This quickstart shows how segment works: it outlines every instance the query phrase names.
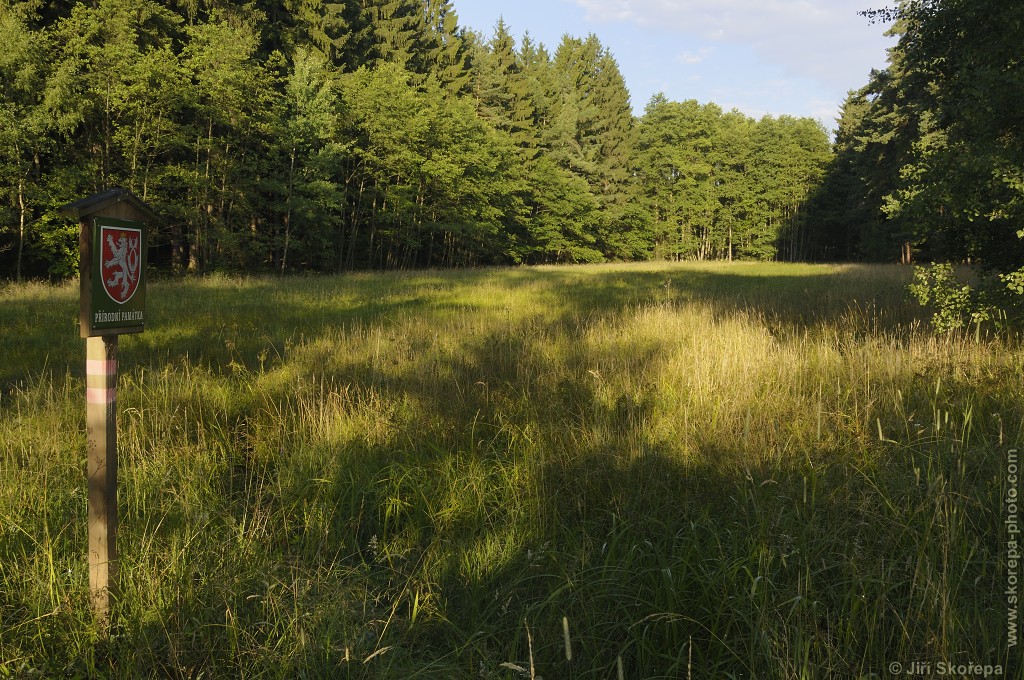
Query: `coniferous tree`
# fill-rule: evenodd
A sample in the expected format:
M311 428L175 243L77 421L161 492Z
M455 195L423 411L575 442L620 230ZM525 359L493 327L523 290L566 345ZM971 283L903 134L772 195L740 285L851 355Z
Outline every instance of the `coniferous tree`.
M868 84L848 96L842 111L834 147L836 161L816 199L810 205L810 220L820 225L818 230L835 235L824 237L824 241L845 244L846 255L871 260L910 262L915 252L927 247L920 223L899 214L891 200L902 183L902 170L911 164L915 155L915 146L934 120L928 112L933 90L919 71L906 63L905 49L899 45L889 50L889 64L886 69L871 72ZM888 33L901 36L914 29L914 22L900 18ZM844 192L845 200L836 207L828 209L828 202L836 197L835 191Z
M373 68L387 62L404 68L410 68L414 66L416 51L422 36L424 18L420 4L414 0L354 0L360 6L362 35L356 47L366 55L359 63Z
M424 17L423 42L420 52L421 70L436 79L449 94L456 95L463 92L468 86L470 79L469 56L458 22L457 14L450 0L426 0L424 7Z
M346 2L327 2L323 0L276 0L266 4L278 11L272 13L268 11L267 23L276 28L272 32L280 38L274 47L291 56L296 50L306 47L314 49L324 56L329 62L338 65L343 64L343 55L351 34L346 15Z
M862 89L849 93L841 109L833 146L834 158L825 177L808 204L809 220L817 226L815 237L821 256L827 260L846 260L863 256L861 245L872 228L884 219L880 201L870 200L869 168L879 157L866 153L862 132L863 122L871 103Z
M527 138L530 145L521 145L526 151L526 212L523 219L526 233L523 239L522 257L528 262L598 261L604 257L595 246L597 240L593 228L599 206L586 179L572 170L566 153L573 131L570 117L561 109L565 98L552 58L543 44L535 44L528 34L523 37L518 55L531 115L532 138Z
M635 140L628 92L614 59L601 45L596 36L591 35L585 40L565 36L556 53L553 64L559 89L559 99L555 101L552 152L558 162L587 181L591 193L597 201L602 219L594 235L600 250L610 257L636 256L637 245L629 231L630 220L623 219L625 206L629 199L629 165Z
M536 146L533 118L533 106L529 96L528 82L522 71L522 67L516 52L515 42L503 20L499 20L493 36L488 45L480 47L475 64L475 83L473 89L479 115L498 129L506 132L528 155Z
M599 198L604 216L599 231L600 247L607 257L618 259L631 259L644 256L650 247L644 235L643 224L648 217L635 209L634 198L639 191L633 180L632 166L637 137L628 90L615 60L607 50L603 50L597 62L594 97L600 123L595 131L597 150L596 156L599 186Z
M0 211L0 261L17 277L21 261L59 276L73 272L77 255L75 227L56 214L60 204L113 185L127 186L168 218L168 227L154 235L158 265L199 270L254 268L281 271L513 262L572 262L651 257L770 257L780 245L788 257L809 257L823 248L808 230L801 203L820 161L817 131L799 121L755 121L708 105L655 101L638 127L617 62L596 37L564 37L553 56L526 34L518 46L503 21L489 39L461 29L451 0L254 0L246 3L212 0L57 2L24 1L3 3L0 107L3 189ZM895 183L882 197L889 224L917 203ZM900 147L925 170L934 157L914 139ZM888 108L863 118L883 131Z

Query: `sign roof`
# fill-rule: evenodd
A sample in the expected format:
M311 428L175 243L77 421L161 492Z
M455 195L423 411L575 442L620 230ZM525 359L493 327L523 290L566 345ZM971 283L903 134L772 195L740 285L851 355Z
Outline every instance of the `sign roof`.
M62 215L74 219L79 220L114 205L127 202L149 221L154 224L164 224L165 220L152 210L149 206L127 189L115 187L82 199L75 201L64 206L60 210Z

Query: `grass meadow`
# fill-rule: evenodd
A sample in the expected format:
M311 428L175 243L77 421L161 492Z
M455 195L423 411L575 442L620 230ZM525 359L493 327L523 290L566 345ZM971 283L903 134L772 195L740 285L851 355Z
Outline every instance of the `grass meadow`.
M89 609L86 537L84 346L77 329L77 285L6 284L0 290L0 677L222 678L888 678L894 664L987 664L1015 677L1017 648L1008 646L1006 583L1012 571L1006 530L1009 450L1024 443L1024 355L1015 341L969 334L935 337L906 291L909 268L870 266L645 264L360 274L313 278L204 278L150 282L145 334L121 337L119 392L121 594L109 635L96 628Z

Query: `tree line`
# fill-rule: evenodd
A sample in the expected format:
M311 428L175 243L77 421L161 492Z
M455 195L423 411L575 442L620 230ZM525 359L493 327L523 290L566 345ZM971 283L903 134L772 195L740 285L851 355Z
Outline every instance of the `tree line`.
M843 107L835 142L835 160L806 207L823 247L838 258L911 262L972 263L980 276L981 285L972 287L955 280L948 266L918 272L917 297L940 308L939 324L951 328L970 321L982 321L1020 307L1024 286L1024 69L1020 47L1024 42L1024 4L994 0L903 0L896 8L863 12L869 20L892 22L891 34L900 38L890 51L887 68L872 72L866 86L850 93Z
M77 227L58 215L59 206L112 186L128 187L168 220L154 237L151 260L170 270L320 271L509 263L547 263L658 258L805 258L823 255L800 208L825 174L831 155L828 133L814 120L784 117L755 119L711 105L654 98L637 118L617 62L596 36L564 37L553 52L526 34L518 42L502 21L488 37L459 25L456 9L446 0L257 0L243 4L218 0L110 0L74 1L0 0L0 276L72 276L77 270Z

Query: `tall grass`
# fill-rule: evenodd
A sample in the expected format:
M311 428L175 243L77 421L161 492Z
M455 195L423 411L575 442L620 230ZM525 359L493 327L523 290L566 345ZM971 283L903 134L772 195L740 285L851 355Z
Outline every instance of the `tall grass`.
M1006 641L1005 451L1022 443L1024 358L1013 341L930 335L904 292L909 272L896 267L777 265L647 265L373 274L301 279L208 278L150 284L147 332L121 338L119 405L122 590L110 634L97 630L88 609L85 526L83 344L76 334L75 287L12 286L0 290L4 354L0 378L0 676L225 677L764 678L885 677L891 662L1013 663Z

